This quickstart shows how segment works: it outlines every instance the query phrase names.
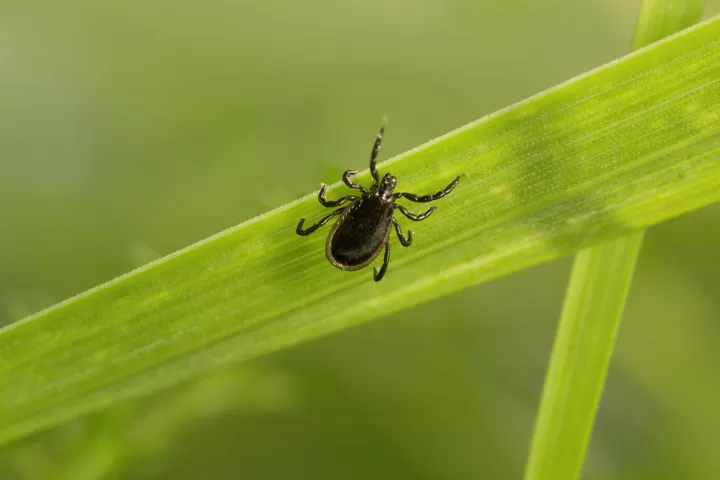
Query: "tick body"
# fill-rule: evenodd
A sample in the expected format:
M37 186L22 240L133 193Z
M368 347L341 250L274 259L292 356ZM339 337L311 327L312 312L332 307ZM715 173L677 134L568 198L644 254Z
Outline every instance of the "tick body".
M304 219L301 219L296 229L297 234L305 236L311 234L334 218L339 217L328 235L326 246L326 256L331 264L342 270L353 271L361 269L373 262L384 248L384 259L380 270L374 269L374 279L379 282L386 273L390 256L389 238L393 226L402 246L409 247L412 242L412 231L405 238L394 214L397 209L410 220L421 221L429 217L435 209L434 205L421 214L414 214L395 201L403 197L414 202L424 203L439 199L450 193L458 184L462 175L458 177L442 190L434 194L421 196L409 193L394 193L397 181L393 174L387 173L381 179L375 165L384 133L386 118L377 136L371 154L370 167L373 183L369 189L352 182L351 177L358 172L350 169L343 174L343 182L350 188L361 191L361 195L349 195L336 200L326 200L327 185L323 185L318 195L319 202L326 207L339 207L314 225L303 230Z

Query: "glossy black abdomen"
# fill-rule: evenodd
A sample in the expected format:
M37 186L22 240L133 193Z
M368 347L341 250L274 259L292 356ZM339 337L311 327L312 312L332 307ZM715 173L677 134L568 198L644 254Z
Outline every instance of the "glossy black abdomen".
M385 245L392 222L393 208L393 202L384 200L379 195L364 195L354 202L336 223L329 235L326 248L326 254L329 261L337 267L346 270L356 270L364 267L374 260Z

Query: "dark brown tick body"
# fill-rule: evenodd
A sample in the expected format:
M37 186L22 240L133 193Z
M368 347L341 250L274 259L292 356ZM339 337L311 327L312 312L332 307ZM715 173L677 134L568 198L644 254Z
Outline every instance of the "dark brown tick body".
M313 226L303 229L304 219L300 220L296 230L297 234L305 236L311 234L334 217L341 216L330 231L326 245L326 255L331 264L342 270L351 271L362 269L371 263L385 246L384 262L380 270L374 269L374 281L380 281L386 272L389 261L389 237L392 224L402 245L408 247L412 242L412 232L408 231L407 239L403 235L400 226L394 216L395 209L400 210L405 216L414 221L425 220L435 209L434 205L422 214L414 214L395 202L402 197L415 202L430 202L443 197L451 192L460 181L460 175L444 189L432 195L419 196L408 193L394 193L396 178L388 172L381 181L375 164L384 132L385 120L378 134L371 154L370 169L374 181L370 189L354 183L349 178L358 172L350 169L343 174L343 181L348 187L362 191L362 196L349 195L334 201L325 199L327 186L323 185L317 198L324 207L335 207L351 202L350 204L337 209Z
M348 207L333 227L328 237L326 245L326 254L329 261L339 268L351 271L363 268L372 262L377 256L388 239L393 219L393 203L383 200L377 191L375 194L361 196Z

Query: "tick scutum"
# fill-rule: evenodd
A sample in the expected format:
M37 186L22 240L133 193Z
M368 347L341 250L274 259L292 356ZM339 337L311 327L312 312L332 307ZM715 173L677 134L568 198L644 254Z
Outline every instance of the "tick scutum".
M342 270L351 271L362 269L371 263L379 254L388 241L393 216L394 202L383 199L380 195L374 193L363 195L352 203L341 216L332 228L326 243L326 255L331 264Z

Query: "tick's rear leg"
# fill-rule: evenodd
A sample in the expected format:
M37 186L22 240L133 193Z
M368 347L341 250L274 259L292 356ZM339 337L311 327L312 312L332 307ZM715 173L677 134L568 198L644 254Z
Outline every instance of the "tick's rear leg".
M406 217L414 221L421 221L427 218L436 210L435 206L430 207L427 211L421 214L414 214L410 212L402 205L396 204L395 207L399 209Z
M359 197L352 195L346 196L341 198L337 200L326 200L325 196L328 186L323 184L318 195L318 200L323 206L328 207L336 207L341 205L349 201L354 201Z
M389 251L390 249L388 241L385 246L385 250L384 259L383 263L379 271L374 267L374 279L377 283L383 278L387 270L389 262L390 255Z
M460 180L463 175L460 175L452 182L446 187L442 190L434 194L430 195L419 196L411 193L407 193L403 192L394 194L394 199L402 198L406 198L409 200L422 203L437 200L449 194L458 184Z
M405 247L409 247L412 243L412 231L408 230L408 234L407 238L404 237L401 228L399 224L394 217L392 221L395 228L396 233L401 243Z
M316 224L306 229L302 228L305 220L304 218L300 220L298 225L295 232L299 235L305 236L309 235L318 229L326 224L329 220L335 216L340 215L346 208L340 208L331 213L323 218Z
M350 179L350 177L358 173L357 170L348 170L344 172L342 179L345 184L350 188L359 190L363 193L368 193L368 190L363 186L359 184L353 183Z

